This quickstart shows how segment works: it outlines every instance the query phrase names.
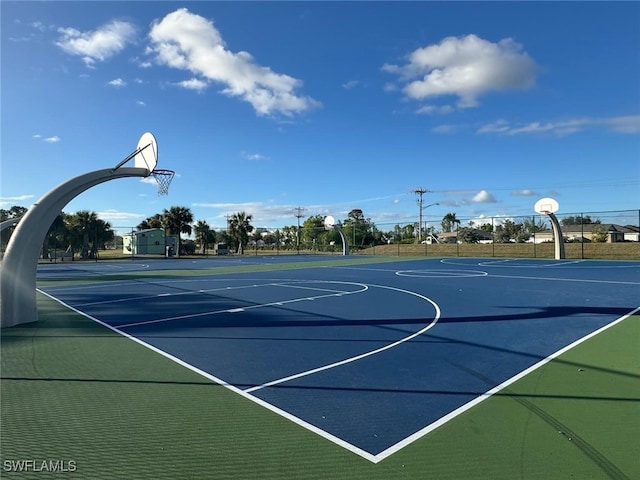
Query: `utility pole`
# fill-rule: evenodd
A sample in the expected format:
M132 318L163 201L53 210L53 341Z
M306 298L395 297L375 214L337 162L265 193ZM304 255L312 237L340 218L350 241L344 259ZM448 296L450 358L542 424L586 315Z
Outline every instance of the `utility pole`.
M231 215L224 215L224 216L226 220L226 228L225 235L227 246L227 248L230 248L231 244L230 227L230 221Z
M418 242L420 243L422 239L421 237L422 231L422 218L423 206L422 208L423 202L423 195L429 191L425 189L420 187L412 191L419 196L417 203L418 203L419 212L418 235Z
M297 227L296 238L297 250L298 256L300 253L300 237L299 233L300 229L300 218L304 217L303 212L305 209L302 207L298 206L298 207L294 208L294 215L297 219Z

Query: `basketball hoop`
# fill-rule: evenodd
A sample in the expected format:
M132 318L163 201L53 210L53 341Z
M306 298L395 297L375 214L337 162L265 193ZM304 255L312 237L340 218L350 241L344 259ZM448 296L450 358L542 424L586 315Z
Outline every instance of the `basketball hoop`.
M158 196L164 196L168 195L169 188L176 171L170 170L156 169L151 172L150 176L153 176L157 184L158 192Z

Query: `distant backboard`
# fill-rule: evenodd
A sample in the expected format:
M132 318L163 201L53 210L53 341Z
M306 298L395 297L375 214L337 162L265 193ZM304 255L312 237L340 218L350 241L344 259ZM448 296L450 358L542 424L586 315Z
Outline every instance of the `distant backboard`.
M533 209L538 213L544 214L548 215L548 214L557 212L559 208L559 204L555 199L551 198L544 198L537 201Z
M141 137L138 143L138 147L139 153L136 154L134 158L134 166L137 168L145 168L152 172L156 167L158 159L158 149L156 139L150 132L146 132Z
M335 220L333 216L329 215L330 216L326 216L324 222L325 229L330 230L334 227L335 223Z

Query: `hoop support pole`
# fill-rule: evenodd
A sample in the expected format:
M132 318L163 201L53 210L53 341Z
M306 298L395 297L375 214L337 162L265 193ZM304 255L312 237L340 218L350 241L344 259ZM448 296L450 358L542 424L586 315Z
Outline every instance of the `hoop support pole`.
M111 171L112 173L121 167L145 149L151 145L151 143L150 143L141 148L137 148L135 151L130 154L123 160L114 167Z

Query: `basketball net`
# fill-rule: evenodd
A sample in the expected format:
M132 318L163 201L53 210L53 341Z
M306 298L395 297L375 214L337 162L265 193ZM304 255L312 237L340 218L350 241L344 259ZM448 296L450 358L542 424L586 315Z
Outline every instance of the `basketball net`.
M150 175L152 175L156 181L159 196L164 196L168 195L170 185L175 174L175 172L171 170L156 169L152 171Z

